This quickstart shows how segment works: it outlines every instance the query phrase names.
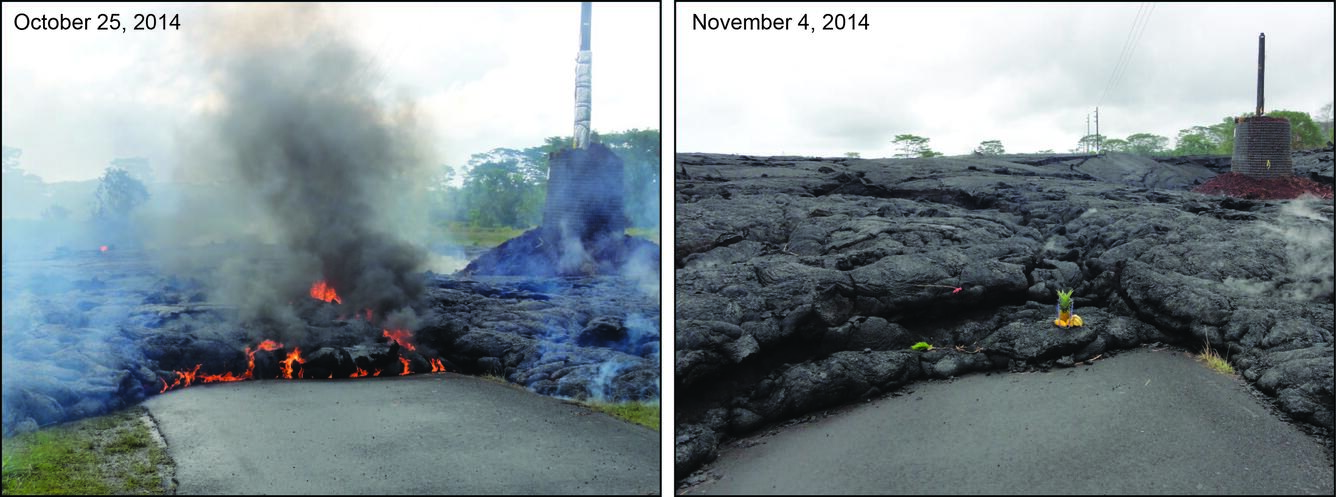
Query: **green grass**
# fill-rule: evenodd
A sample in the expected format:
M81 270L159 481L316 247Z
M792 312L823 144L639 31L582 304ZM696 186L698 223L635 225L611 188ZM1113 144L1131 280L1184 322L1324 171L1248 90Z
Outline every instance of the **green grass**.
M1216 371L1221 373L1230 375L1235 374L1235 371L1227 359L1223 358L1216 352L1207 345L1197 357L1204 362L1207 366Z
M933 350L934 347L930 344L926 342L916 342L911 348L917 351L924 351Z
M506 227L494 228L475 227L460 223L451 223L441 227L447 239L459 245L478 247L495 247L508 240L522 234L526 230Z
M659 432L660 416L660 403L656 401L649 402L639 401L617 402L613 403L590 400L578 401L578 403L596 411L601 412L626 421L644 426ZM507 381L504 377L493 374L482 374L479 378L520 390L527 391L524 387Z
M3 442L3 494L73 494L96 495L123 494L164 494L172 491L165 483L173 471L173 464L164 447L154 441L149 429L141 420L144 409L136 407L112 414L41 429L35 432L5 438Z
M635 227L626 229L625 233L630 236L644 238L659 244L660 230L657 228L650 229L648 228L633 228Z
M644 426L659 432L660 416L660 403L656 401L647 402L641 401L634 401L611 403L595 401L586 401L582 403L594 410L605 413L626 421Z

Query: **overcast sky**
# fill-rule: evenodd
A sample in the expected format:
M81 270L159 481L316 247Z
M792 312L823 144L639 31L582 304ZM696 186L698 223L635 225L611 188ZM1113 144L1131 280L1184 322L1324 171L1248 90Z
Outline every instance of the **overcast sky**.
M203 6L173 4L3 4L3 145L22 149L21 167L49 182L96 178L114 157L148 157L159 180L182 161L179 144L181 131L192 126L208 103L209 85L197 63L198 37L212 20ZM542 144L544 137L572 134L575 60L579 37L579 2L530 4L490 4L326 5L345 31L374 58L384 76L381 92L418 100L433 122L440 163L463 165L471 155L500 147L523 148ZM596 132L660 128L660 9L656 3L617 4L595 3L592 16L593 87L592 120ZM119 13L122 24L129 26L135 13L180 14L181 30L128 32L16 30L16 14L97 18L98 13ZM252 9L244 4L226 8Z
M834 156L857 151L864 157L888 157L897 152L890 140L904 132L930 138L931 148L949 155L970 153L982 140L1000 139L1008 152L1068 151L1086 131L1086 117L1101 100L1142 4L1023 5L863 4L735 4L685 3L676 6L676 151ZM1333 99L1333 4L1158 4L1145 4L1149 16L1120 81L1103 96L1100 131L1106 136L1119 138L1145 131L1174 139L1181 128L1208 124L1255 109L1257 34L1266 32L1266 107L1315 113ZM693 31L692 14L720 17L801 17L804 12L818 31ZM867 14L870 30L820 32L824 13Z

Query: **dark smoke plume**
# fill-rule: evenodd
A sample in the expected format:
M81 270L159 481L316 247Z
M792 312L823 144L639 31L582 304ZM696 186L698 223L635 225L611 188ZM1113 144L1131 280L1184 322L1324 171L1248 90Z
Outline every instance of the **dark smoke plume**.
M424 132L411 105L393 102L381 92L373 61L341 34L343 30L318 7L305 5L218 12L210 25L218 28L201 40L217 104L208 117L205 135L194 137L211 175L238 188L236 215L260 215L247 224L272 245L261 250L272 264L262 266L243 256L224 267L223 293L241 305L244 318L282 318L284 304L302 296L316 280L323 279L338 292L348 313L370 308L378 317L408 305L423 292L419 270L426 257L424 251L401 236L405 225L395 211L416 196L425 175Z

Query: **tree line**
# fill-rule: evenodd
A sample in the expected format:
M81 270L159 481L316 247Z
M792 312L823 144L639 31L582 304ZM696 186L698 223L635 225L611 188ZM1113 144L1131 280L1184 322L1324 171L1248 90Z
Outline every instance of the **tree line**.
M1096 134L1083 136L1069 152L1078 153L1094 151L1129 153L1150 156L1205 155L1231 155L1233 151L1236 117L1229 116L1214 124L1193 126L1179 131L1171 148L1169 137L1148 133L1134 133L1122 138L1114 138ZM1296 150L1324 147L1333 140L1332 103L1322 107L1316 118L1305 112L1282 110L1267 112L1267 116L1286 118L1290 122L1292 134L1291 147ZM911 134L898 134L892 141L899 151L892 156L898 158L926 158L944 155L928 146L931 139ZM1006 153L1001 140L984 140L972 152L976 155L1000 155ZM846 156L856 158L860 154L849 151ZM1053 153L1052 149L1035 152L1042 154Z
M1205 155L1232 155L1235 141L1236 118L1231 115L1212 125L1199 125L1180 130L1174 140L1174 146L1169 147L1169 138L1149 133L1135 133L1121 139L1094 135L1082 137L1072 152L1095 149L1094 145L1098 142L1100 151L1129 153L1151 156ZM1298 150L1320 148L1332 141L1332 104L1326 104L1316 119L1306 112L1279 110L1267 112L1266 116L1286 118L1291 126L1291 149Z
M472 155L466 165L459 167L444 165L429 187L429 214L435 223L457 223L486 228L506 227L523 229L540 224L546 196L549 154L569 146L573 137L554 137L546 138L542 145L522 149L500 148ZM624 168L625 210L631 227L654 227L659 225L660 168L660 134L658 130L633 130L604 134L594 133L593 140L602 143L622 159Z

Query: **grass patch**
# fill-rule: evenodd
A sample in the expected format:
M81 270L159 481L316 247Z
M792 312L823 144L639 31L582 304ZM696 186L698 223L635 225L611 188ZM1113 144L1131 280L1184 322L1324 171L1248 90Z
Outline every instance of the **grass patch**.
M497 246L524 233L525 229L503 227L497 228L487 228L472 226L461 223L449 223L441 228L447 239L458 245L467 246L489 248Z
M1216 371L1225 374L1234 375L1235 371L1227 359L1223 358L1208 345L1204 345L1202 352L1196 357L1204 362L1207 366Z
M660 230L657 228L638 228L633 227L625 229L625 233L630 236L642 238L650 240L656 243L660 243Z
M659 432L660 418L660 403L656 401L647 402L643 401L634 401L611 403L595 401L584 401L583 404L592 409L626 421L644 426Z
M591 400L578 401L573 399L568 401L580 404L593 410L604 413L629 422L647 427L656 431L660 430L660 401L603 402ZM510 382L504 377L493 374L483 374L476 377L489 381L527 392L528 390L520 385Z
M154 440L149 428L141 419L145 411L141 406L111 414L46 428L30 433L5 438L3 442L3 494L73 494L96 495L122 494L159 495L173 492L166 483L175 468L165 448Z

